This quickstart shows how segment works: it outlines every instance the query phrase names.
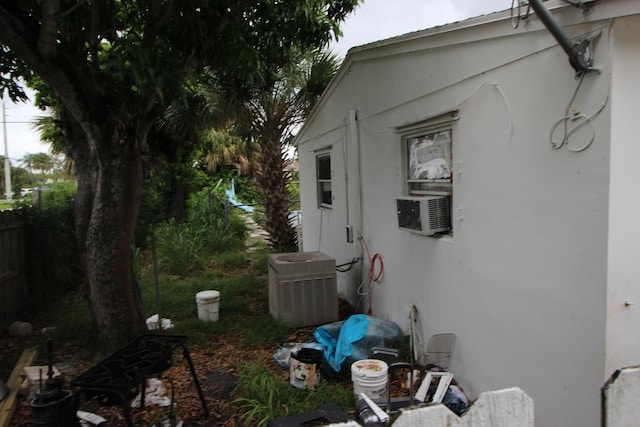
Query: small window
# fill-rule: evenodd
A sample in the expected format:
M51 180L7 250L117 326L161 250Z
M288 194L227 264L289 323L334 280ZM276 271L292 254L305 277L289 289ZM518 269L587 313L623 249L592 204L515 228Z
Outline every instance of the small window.
M453 132L452 119L446 122L440 119L438 123L422 123L403 130L402 145L406 187L406 193L396 199L399 228L420 234L438 236L452 234L451 224L452 186L452 148Z
M452 219L453 175L452 171L453 157L454 123L459 119L458 111L450 111L427 119L397 127L396 132L400 134L405 188L402 195L396 198L399 228L420 234L437 236L452 235Z
M331 158L330 153L324 153L316 155L317 188L318 196L318 207L332 207L332 194L331 171Z
M407 186L409 195L413 194L434 195L451 195L452 183L452 127L441 127L440 128L421 131L405 136L404 139L406 158Z

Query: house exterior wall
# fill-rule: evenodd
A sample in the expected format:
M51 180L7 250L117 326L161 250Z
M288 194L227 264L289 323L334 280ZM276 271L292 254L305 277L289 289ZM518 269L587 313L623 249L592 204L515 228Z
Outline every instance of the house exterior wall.
M640 302L633 289L635 268L631 251L620 261L612 259L608 246L620 252L639 246L629 241L624 224L614 224L610 212L627 222L631 219L624 209L631 178L637 182L637 172L627 169L617 177L609 169L630 161L628 154L638 154L629 137L630 124L611 130L616 95L626 99L627 85L639 85L624 68L637 65L638 56L632 41L640 28L636 18L625 18L626 30L603 14L590 18L568 6L554 12L570 37L600 31L595 47L595 66L601 71L577 80L564 52L535 16L525 28L512 29L508 13L402 37L352 51L319 107L298 136L303 220L303 250L327 252L340 264L359 256L361 261L350 272L338 273L339 291L353 303L362 303L375 316L396 321L407 334L410 328L409 306L417 307L424 348L431 334L453 332L459 337L450 370L473 399L483 391L518 386L534 399L537 426L595 426L600 424L600 390L614 362L630 362L640 349L640 343L622 339L637 328L627 328L634 315L612 315L623 295ZM436 238L398 229L395 198L406 195L404 164L398 128L452 111L459 112L453 127L453 232ZM332 158L333 208L319 209L316 202L314 154L319 150L330 150ZM558 141L569 103L572 116L585 121L563 147L553 149L550 139ZM368 286L369 259L376 252L384 262L383 279ZM610 190L610 180L625 182L628 190L620 194ZM608 354L608 332L617 332L615 354ZM609 84L620 74L627 76L625 85ZM637 97L620 103L630 113ZM355 238L348 243L345 229L353 226ZM620 138L618 151L612 150L612 135ZM606 287L610 280L619 282L612 290ZM611 272L622 263L620 274ZM618 40L627 42L627 47L617 45ZM569 128L580 121L568 121Z
M608 260L607 339L605 372L610 375L617 369L639 364L640 330L640 268L637 257L640 252L640 198L633 196L640 181L640 169L637 164L640 154L640 147L637 126L640 98L640 86L638 82L638 73L640 69L640 45L638 41L638 33L640 26L640 17L636 16L616 20L612 33L613 40L612 47L612 142L610 164L610 213L609 217Z

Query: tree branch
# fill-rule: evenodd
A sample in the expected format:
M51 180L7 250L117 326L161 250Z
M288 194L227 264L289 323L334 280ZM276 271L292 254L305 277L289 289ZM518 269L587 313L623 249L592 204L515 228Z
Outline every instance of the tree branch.
M53 89L69 111L80 124L86 122L88 107L91 99L95 99L95 93L85 76L54 48L50 46L51 40L41 40L40 26L24 11L10 2L0 1L0 43L8 47L13 54L20 58ZM39 47L40 42L46 54L41 56ZM46 12L51 15L46 20L54 19L50 9ZM55 55L51 56L52 51Z
M37 43L37 49L40 56L47 61L55 59L57 51L56 45L57 41L57 35L56 16L59 10L59 0L43 0L42 7L41 25Z

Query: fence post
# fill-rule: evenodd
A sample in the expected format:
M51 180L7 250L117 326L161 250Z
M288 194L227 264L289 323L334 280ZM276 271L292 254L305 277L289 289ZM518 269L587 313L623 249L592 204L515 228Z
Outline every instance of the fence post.
M640 414L640 408L638 404L640 400L640 366L634 366L617 370L604 385L601 392L602 404L602 427L623 427L637 425Z

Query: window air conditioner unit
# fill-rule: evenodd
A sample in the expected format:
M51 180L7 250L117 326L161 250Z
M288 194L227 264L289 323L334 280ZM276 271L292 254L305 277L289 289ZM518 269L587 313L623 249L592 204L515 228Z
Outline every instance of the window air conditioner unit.
M398 222L399 228L413 232L428 235L449 231L451 229L450 210L450 202L448 197L444 196L425 196L423 197L401 197L396 199Z

